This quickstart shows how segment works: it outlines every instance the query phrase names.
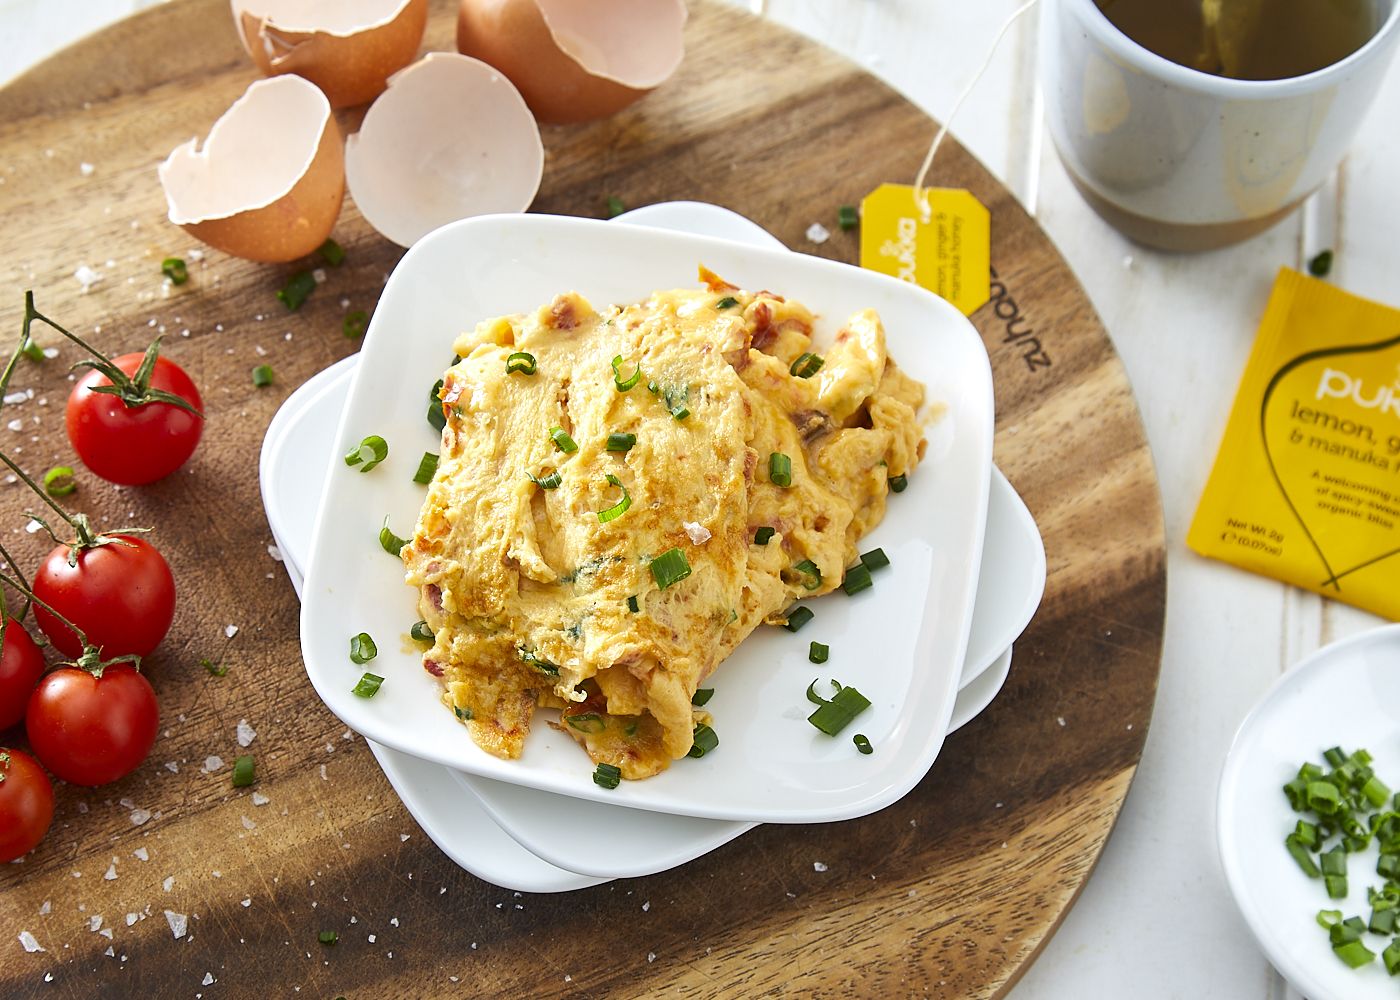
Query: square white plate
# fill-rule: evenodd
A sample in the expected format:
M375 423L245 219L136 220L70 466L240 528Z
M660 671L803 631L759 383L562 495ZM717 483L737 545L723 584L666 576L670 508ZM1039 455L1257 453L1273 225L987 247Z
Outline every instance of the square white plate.
M368 476L334 461L316 521L301 624L303 655L309 677L326 704L351 727L392 748L485 777L619 805L710 818L783 822L834 821L871 813L898 799L927 772L942 745L962 665L980 562L991 462L993 404L989 362L977 333L959 312L922 289L861 269L806 256L671 232L579 219L529 215L478 218L444 227L413 246L395 270L375 312L337 437L336 453L344 453L372 432L388 439L391 456ZM418 651L400 640L416 617L416 594L402 583L402 566L377 545L383 516L400 536L410 533L424 494L410 479L423 451L437 451L438 439L424 419L428 387L443 373L456 334L488 316L528 311L571 288L598 304L635 302L658 288L692 285L700 262L743 287L773 289L808 304L818 315L817 343L826 343L849 314L873 306L886 322L891 354L947 411L930 429L927 457L863 547L881 545L893 561L871 589L851 598L839 593L812 603L817 618L798 635L765 627L746 640L715 677L714 715L721 748L700 760L683 759L661 775L608 792L592 783L590 761L567 736L538 723L520 761L503 761L480 751L438 700L438 682L422 670ZM857 727L882 749L877 766L843 738L826 738L806 723L805 687L818 675L856 685L872 702ZM366 668L348 659L350 637L363 630L376 637L380 655ZM350 693L363 668L387 679L375 699L359 699ZM810 639L831 644L832 660L818 670L805 657Z

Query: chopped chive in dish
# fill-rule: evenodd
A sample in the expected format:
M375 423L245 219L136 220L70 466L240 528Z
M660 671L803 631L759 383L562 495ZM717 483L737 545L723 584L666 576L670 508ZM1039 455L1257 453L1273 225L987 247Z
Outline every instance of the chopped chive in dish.
M549 676L557 676L559 671L558 665L544 659L532 651L522 647L517 649L517 654L521 661L533 666Z
M719 745L719 740L713 729L704 723L695 727L692 746L687 755L693 758L700 758L712 751Z
M553 426L548 429L548 434L551 439L562 453L572 453L577 451L578 447L573 438L559 426Z
M475 715L470 708L464 708L453 704L453 711L455 716L462 721L471 721Z
M583 714L566 716L565 721L571 728L586 734L595 734L602 733L606 727L604 719L596 713L581 713Z
M799 605L787 611L784 627L791 632L797 632L815 617L814 613L807 607Z
M858 562L851 567L847 569L842 585L843 590L849 595L853 595L872 586L872 581L870 571L863 562Z
M161 266L163 274L175 285L182 285L186 283L189 277L185 261L179 258L171 257L163 260Z
M342 324L342 332L345 337L351 339L357 339L363 336L368 326L368 314L363 310L355 310L344 317Z
M416 622L411 626L410 633L411 638L420 642L433 642L435 638L433 631L428 626L426 621L421 620Z
M908 483L906 475L901 475L892 477L888 480L890 490L895 493L903 493L907 487Z
M633 373L629 376L624 377L621 370L624 360L622 355L617 355L612 359L611 366L614 373L615 386L618 392L627 392L638 384L642 376L642 372L639 363L635 364Z
M689 576L692 571L683 551L678 547L673 547L655 558L650 564L650 569L657 586L663 590Z
M816 664L826 663L829 656L829 645L815 641L812 641L809 646L809 661Z
M618 477L609 474L605 477L609 484L622 489L622 498L615 504L605 510L596 512L600 523L608 523L623 515L630 508L632 501L629 493ZM689 570L687 566L687 575Z
M506 361L506 374L523 374L529 376L536 374L537 370L537 362L535 356L527 352L516 352L509 355Z
M756 529L753 540L754 544L761 546L767 545L775 533L775 529L769 526L763 526Z
M698 707L702 707L709 702L714 693L714 689L698 688L691 699L691 703Z
M636 435L631 433L614 432L609 434L606 445L606 451L624 453L636 445Z
M860 555L860 560L867 570L872 572L890 566L890 561L881 548L876 548Z
M389 450L387 443L384 438L378 435L372 435L364 437L359 444L344 456L345 465L352 467L359 466L359 472L364 473L370 471L387 458Z
M638 595L633 595L628 597L627 604L630 613L639 613Z
M599 763L595 769L593 776L594 783L606 789L615 789L620 785L621 777L621 770L613 764Z
M232 787L247 787L253 785L255 778L255 763L253 755L240 755L235 760L232 773Z
M413 478L413 482L423 485L429 484L435 476L439 460L439 455L435 453L425 452L422 457Z
M402 549L408 544L408 540L399 537L393 533L389 527L389 519L386 514L379 536L379 541L382 548L388 553L396 556L400 555Z
M435 382L430 390L426 418L430 426L436 431L440 432L445 428L446 418L442 402L439 394L446 380L440 378Z
M252 381L254 386L260 388L268 386L272 384L274 380L274 372L270 365L262 364L253 368L251 374Z
M1331 272L1335 253L1330 249L1325 249L1310 259L1308 263L1308 270L1311 275L1318 278L1326 277Z
M715 307L718 310L725 310L734 307L738 305L738 301L735 297L729 296L725 296L717 301Z
M822 575L819 567L811 559L805 559L793 566L794 571L802 575L802 586L809 591L818 590L822 581Z
M69 495L76 491L75 473L73 468L68 466L57 466L45 471L42 482L45 492L52 497L60 497Z
M546 490L550 490L558 488L562 483L562 474L557 470L553 470L549 474L542 477L536 477L527 473L527 477L536 485L540 488Z
M296 311L302 306L307 298L316 287L316 281L314 275L308 271L300 271L291 276L285 287L277 292L276 296L286 307L290 311Z
M822 367L825 359L814 353L807 352L800 355L795 359L790 367L790 374L799 378L808 379L815 375Z
M872 703L852 686L843 686L834 680L830 681L837 690L831 699L824 699L816 694L815 687L818 682L814 680L807 690L807 699L819 706L808 718L809 723L828 736L835 736Z
M377 647L372 637L367 633L361 632L350 639L350 660L359 666L377 657Z
M853 735L853 742L860 754L869 755L873 753L873 748L868 738L863 734L858 734Z
M384 680L382 676L367 672L365 672L352 690L353 695L363 698L373 698L378 692Z
M772 452L769 459L769 478L774 485L785 488L791 486L792 481L790 456L779 452Z

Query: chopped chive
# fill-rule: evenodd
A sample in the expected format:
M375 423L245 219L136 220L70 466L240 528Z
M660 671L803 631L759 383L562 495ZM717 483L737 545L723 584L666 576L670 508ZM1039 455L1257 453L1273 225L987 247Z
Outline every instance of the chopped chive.
M634 373L624 378L621 371L624 360L622 355L617 355L612 359L611 366L614 373L615 386L618 392L626 392L637 385L641 378L642 373L639 363L635 364Z
M719 745L718 737L710 726L703 724L695 726L693 737L693 743L687 755L693 758L700 758L712 751Z
M408 544L408 540L396 536L389 527L389 519L386 514L379 536L379 541L382 548L388 553L396 556L400 555L402 548Z
M858 225L859 218L857 210L854 205L844 204L838 207L838 223L840 228L844 231L848 231L854 228Z
M262 364L253 368L251 372L252 381L255 387L265 387L272 384L274 379L274 372L270 365Z
M161 266L162 272L175 285L182 285L186 283L189 277L185 261L180 258L170 257L164 259Z
M1392 977L1400 973L1400 939L1396 939L1389 944L1382 954L1382 958L1387 972Z
M387 458L389 450L387 443L384 438L378 435L365 436L358 445L344 456L345 465L352 467L360 466L360 472L364 473L371 470Z
M350 658L353 663L361 665L377 657L377 646L369 633L361 632L350 639Z
M424 620L419 620L412 625L410 631L411 638L420 642L433 642L435 639L435 635Z
M1331 927L1341 922L1343 917L1342 911L1333 909L1335 910L1319 910L1315 917L1316 922L1324 929L1330 930Z
M812 641L809 646L809 661L813 663L819 664L827 662L829 655L829 645L815 641Z
M1330 272L1333 264L1334 256L1333 250L1327 249L1320 252L1310 259L1308 263L1308 271L1312 276L1320 278L1326 277Z
M822 581L822 575L818 566L811 559L806 559L794 565L793 569L804 577L802 584L806 590L811 591L818 589Z
M1308 807L1319 815L1328 816L1335 814L1340 806L1340 792L1336 785L1326 781L1319 781L1308 782L1305 792L1305 800Z
M43 485L46 493L52 497L58 497L70 495L77 489L73 467L63 466L56 466L45 472L43 478Z
M609 474L605 477L608 483L621 489L623 493L621 500L605 510L596 512L600 523L608 523L623 515L631 506L632 501L629 493L618 477Z
M524 662L535 667L544 673L551 676L558 676L559 669L557 665L540 657L533 651L518 647L517 652L518 657Z
M369 317L365 310L355 310L344 317L342 324L342 332L345 337L351 339L357 339L363 336L367 329Z
M1370 919L1367 925L1369 931L1379 934L1394 934L1396 930L1396 911L1393 905L1381 907L1373 907Z
M890 566L890 561L881 548L876 548L860 555L860 560L867 570L873 571Z
M1353 940L1340 945L1333 945L1334 954L1352 969L1360 968L1374 960L1375 954L1359 940Z
M425 485L431 483L436 473L440 456L436 453L424 452L413 478L413 482Z
M636 444L636 435L631 433L614 432L609 434L606 446L606 451L626 453Z
M770 480L774 485L785 488L790 487L792 482L791 467L791 459L785 454L773 451L770 455L769 464L769 472Z
M819 678L815 678L806 690L805 695L806 699L811 703L819 706L824 705L830 702L816 693L816 686L820 682ZM844 686L833 679L830 683L836 692L839 692Z
M730 296L725 296L718 300L715 305L716 310L725 310L739 305L737 298Z
M326 930L319 932L318 937L319 942L324 945L333 946L338 942L338 932L331 930Z
M299 309L316 286L315 278L310 271L301 271L291 276L284 288L276 293L276 297L284 304L289 311L295 311Z
M831 700L819 706L808 718L809 723L828 736L835 736L859 714L870 706L870 702L852 686L847 685L836 692Z
M702 707L709 702L714 693L714 689L705 689L701 688L696 690L691 699L691 703L698 707Z
M824 359L816 354L808 352L800 355L795 359L790 367L790 374L799 378L808 379L815 375L820 370L824 363Z
M690 415L690 411L686 405L682 403L671 409L671 414L676 421L683 421Z
M853 742L859 752L864 755L869 755L873 753L873 748L867 737L863 734L858 734L853 735Z
M344 249L333 238L327 238L323 244L318 248L317 253L331 266L338 267L344 262L346 254Z
M434 384L430 390L426 418L431 427L435 430L440 432L445 428L446 418L444 407L439 394L446 381L440 378Z
M534 375L537 371L537 362L535 357L527 352L515 352L508 356L505 369L507 374L515 374Z
M362 698L373 698L377 693L384 680L382 676L367 672L365 672L352 690L352 694Z
M578 447L573 438L560 427L553 426L548 429L548 434L560 451L567 453L572 453L576 451Z
M903 493L907 487L908 483L906 475L900 475L890 478L888 482L890 490L895 493Z
M628 597L627 604L630 613L639 613L638 595L633 595Z
M1329 899L1344 899L1348 894L1348 881L1345 875L1323 875L1324 883Z
M650 564L650 569L657 586L663 590L691 575L692 570L684 553L679 547L673 547L655 558Z
M1318 878L1321 873L1303 842L1294 833L1285 838L1285 845L1288 851L1303 872L1310 878Z
M253 755L240 755L235 760L232 775L232 787L247 787L253 785L255 778L255 763Z
M763 526L756 529L753 540L754 544L765 547L775 534L775 528L768 526Z
M873 586L870 571L863 562L858 562L848 569L842 583L842 589L850 596Z
M540 488L546 490L550 490L558 488L562 482L562 474L557 470L553 470L548 475L538 478L527 473L527 477L536 485Z
M602 733L606 727L606 722L601 716L595 713L582 713L582 714L566 716L565 721L572 729L588 734L595 734Z
M460 721L471 721L474 717L471 709L460 707L454 704L453 707L454 714Z
M814 613L807 607L798 605L788 611L786 615L786 621L783 627L792 632L797 632L815 617Z
M621 777L621 770L613 764L599 763L593 774L594 783L606 789L615 789L620 785Z
M1380 808L1391 795L1390 789L1373 774L1361 787L1361 792L1373 807Z
M607 196L606 203L607 215L609 219L614 218L627 212L626 206L622 199L615 195Z
M216 663L212 659L204 658L199 661L199 666L206 670L211 676L220 677L226 676L229 669L226 663L222 662Z

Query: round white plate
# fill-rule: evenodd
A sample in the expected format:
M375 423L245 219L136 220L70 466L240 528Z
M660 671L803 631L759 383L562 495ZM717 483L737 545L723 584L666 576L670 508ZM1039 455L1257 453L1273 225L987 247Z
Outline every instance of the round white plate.
M1363 747L1372 753L1377 776L1400 789L1400 624L1376 629L1326 646L1294 667L1275 684L1242 723L1225 761L1217 804L1217 841L1227 882L1241 912L1271 962L1293 987L1312 1000L1394 1000L1400 987L1387 974L1378 955L1390 939L1367 934L1367 944L1378 956L1372 964L1353 971L1333 955L1327 934L1314 919L1320 909L1334 909L1369 920L1366 887L1384 881L1375 874L1376 849L1351 857L1349 864L1349 897L1330 901L1320 879L1308 879L1285 850L1284 842L1297 820L1281 789L1307 760L1322 763L1322 751L1337 745L1349 753Z

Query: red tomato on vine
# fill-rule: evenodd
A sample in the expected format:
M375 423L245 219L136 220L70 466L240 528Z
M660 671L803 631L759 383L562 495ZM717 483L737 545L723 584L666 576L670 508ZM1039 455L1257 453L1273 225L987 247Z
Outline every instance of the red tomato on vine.
M35 755L55 776L74 784L89 786L105 784L126 776L146 759L155 741L159 720L157 699L149 682L128 662L93 668L63 667L45 676L30 699L26 715L26 730Z
M40 842L50 826L54 809L54 797L51 783L38 763L30 756L17 750L0 747L0 863L7 863L25 855Z
M23 719L29 697L42 676L47 665L39 648L21 624L13 618L7 618L0 646L0 730L5 730Z

